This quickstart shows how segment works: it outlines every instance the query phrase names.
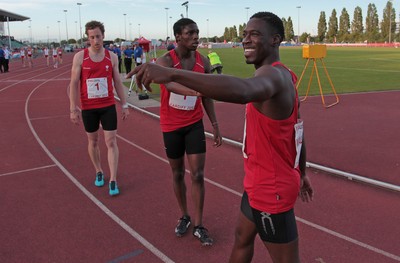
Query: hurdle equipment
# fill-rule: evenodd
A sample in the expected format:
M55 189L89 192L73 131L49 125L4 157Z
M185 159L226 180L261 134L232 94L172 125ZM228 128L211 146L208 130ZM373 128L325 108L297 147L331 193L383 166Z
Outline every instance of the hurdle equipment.
M299 80L296 85L296 89L299 89L302 79L308 66L312 59L313 63L312 69L305 96L300 101L304 101L307 99L309 92L314 73L315 72L317 78L320 94L322 101L323 107L327 108L331 107L339 103L339 98L337 94L331 79L326 68L323 58L326 57L327 52L326 45L304 45L302 50L303 52L303 58L308 59L305 65ZM330 104L326 105L320 78L317 65L317 59L321 62L323 68L332 90L335 97L336 101Z

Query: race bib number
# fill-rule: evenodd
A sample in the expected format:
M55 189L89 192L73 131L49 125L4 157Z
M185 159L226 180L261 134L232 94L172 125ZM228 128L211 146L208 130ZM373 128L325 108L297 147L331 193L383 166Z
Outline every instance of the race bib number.
M108 87L107 78L92 78L86 80L88 97L90 99L101 98L108 97Z
M295 169L299 164L299 160L302 146L303 140L303 122L302 120L298 120L297 124L294 125L295 133L295 137L296 155L294 167Z
M170 106L177 109L184 110L194 110L197 99L197 96L187 96L176 94L172 92L170 93L169 106Z

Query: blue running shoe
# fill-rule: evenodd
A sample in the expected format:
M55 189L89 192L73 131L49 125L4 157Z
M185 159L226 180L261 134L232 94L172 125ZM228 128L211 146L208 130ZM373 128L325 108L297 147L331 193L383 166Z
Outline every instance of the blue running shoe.
M104 174L101 172L97 172L96 177L95 184L97 187L101 187L104 186Z
M120 195L119 194L119 190L117 184L117 182L115 181L111 181L109 184L109 192L110 196Z

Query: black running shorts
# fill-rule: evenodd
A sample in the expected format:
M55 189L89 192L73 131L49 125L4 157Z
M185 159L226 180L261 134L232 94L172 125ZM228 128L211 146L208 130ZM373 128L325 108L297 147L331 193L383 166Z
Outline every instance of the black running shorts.
M163 136L166 153L168 158L173 159L177 159L182 157L186 151L187 154L200 154L206 152L206 144L205 137L204 128L202 120L199 120L198 122L171 132L163 132Z
M85 130L86 132L91 133L96 132L99 128L100 123L101 123L103 130L109 131L113 131L117 129L117 114L115 104L110 106L96 109L82 110L82 120L84 124Z
M244 215L251 221L255 224L259 235L262 240L266 242L275 243L288 243L298 238L297 227L293 208L289 211L277 214L272 214L265 212L260 211L251 207L250 206L247 193L244 192L241 203L241 210Z

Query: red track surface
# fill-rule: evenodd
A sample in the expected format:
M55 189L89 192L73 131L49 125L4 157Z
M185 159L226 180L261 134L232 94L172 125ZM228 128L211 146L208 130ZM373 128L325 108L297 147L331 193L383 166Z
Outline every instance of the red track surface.
M173 194L170 170L165 158L158 120L133 110L128 121L119 123L119 147L120 151L119 180L121 195L115 198L108 196L108 189L93 186L94 172L86 151L86 137L82 126L76 127L69 122L69 104L66 94L72 55L66 54L61 69L46 68L37 58L33 69L21 68L19 62L11 64L10 73L0 75L0 106L1 128L0 155L2 162L0 169L0 262L227 262L233 242L234 227L239 209L243 172L240 149L226 144L215 150L210 140L207 156L206 171L207 182L204 223L215 240L214 247L201 247L198 241L190 235L180 238L175 237L173 229L180 214ZM300 202L296 205L302 262L400 262L399 233L400 205L398 193L346 180L308 169L317 195L312 203L306 204ZM302 106L302 116L305 120L309 161L399 185L399 141L397 136L399 115L399 91L390 93L347 95L341 96L340 104L328 110L323 109L317 97L308 99ZM235 139L241 139L243 120L243 106L218 103L217 111L223 136ZM271 262L261 242L257 243L253 262ZM102 142L103 162L106 170L105 147Z

